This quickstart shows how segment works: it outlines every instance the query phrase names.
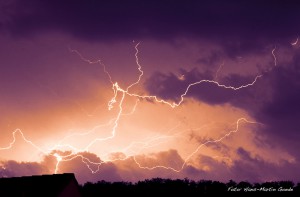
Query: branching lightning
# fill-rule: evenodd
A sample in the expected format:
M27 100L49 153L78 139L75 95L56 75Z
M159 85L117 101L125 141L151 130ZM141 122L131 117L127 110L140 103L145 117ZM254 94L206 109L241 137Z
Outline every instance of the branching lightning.
M258 123L256 122L248 121L247 119L243 118L239 118L236 123L236 127L235 129L230 131L223 136L217 139L213 140L209 140L199 145L191 154L186 157L182 165L179 169L176 169L172 167L162 166L146 167L141 165L136 159L136 157L134 157L135 162L137 163L140 168L151 170L158 168L162 168L170 170L177 172L179 172L187 165L189 160L199 151L202 147L212 143L217 143L228 137L234 133L238 132L240 126L240 122L243 121L247 123L256 124Z
M98 172L101 165L106 162L111 162L117 160L124 160L132 157L138 167L143 169L152 170L158 168L162 168L174 171L175 172L180 172L188 163L191 159L202 147L212 143L217 143L223 140L239 130L241 122L244 122L250 124L254 124L257 122L250 121L245 118L239 118L236 122L236 128L228 132L219 138L213 140L209 140L201 144L190 154L185 158L183 163L180 168L176 169L172 167L159 165L152 167L143 166L136 157L141 151L148 148L159 144L166 140L179 136L179 134L159 136L154 137L142 142L142 141L133 142L127 147L123 151L129 150L133 147L138 146L139 151L133 151L133 153L127 155L123 158L114 159L106 161L95 162L90 160L86 157L83 156L82 152L88 152L91 147L96 143L113 139L117 135L117 131L120 119L124 115L130 115L135 112L139 99L149 99L159 103L166 104L172 108L179 107L183 102L191 88L202 84L207 83L226 89L237 91L254 85L262 75L257 75L250 83L239 86L235 86L225 85L213 80L204 79L199 81L196 81L188 85L185 90L180 96L180 100L177 102L173 102L162 99L155 95L141 95L130 91L132 87L139 85L144 73L141 65L139 61L139 48L140 43L135 44L135 58L138 71L139 71L139 75L136 81L123 89L118 83L113 81L111 76L104 65L101 60L92 61L87 59L76 50L70 49L70 52L74 53L80 57L80 59L90 64L100 64L103 68L104 72L108 78L112 86L113 95L108 104L108 110L112 110L116 106L117 112L116 116L105 124L96 126L91 130L81 133L74 133L65 137L52 147L46 150L43 149L33 143L32 141L28 140L20 129L16 129L12 134L13 140L8 146L0 148L0 150L7 150L12 148L16 141L16 133L20 134L23 140L45 155L50 155L56 158L56 164L54 173L58 173L60 163L70 161L79 158L85 163L92 173ZM102 138L97 138L88 143L84 148L78 148L68 144L63 144L64 141L69 138L79 136L84 136L93 133L97 128L112 124L113 126L110 135ZM123 113L124 102L127 97L132 97L136 99L136 102L130 113ZM63 147L71 150L68 154L63 155L56 151ZM277 63L275 54L276 46L272 51L275 67ZM218 69L215 78L216 80L219 71L224 64L224 61ZM291 45L297 44L298 40Z
M82 53L80 53L76 50L69 48L69 51L73 53L76 53L80 58L82 60L88 63L89 64L100 64L103 68L104 73L108 76L110 83L113 84L111 75L109 73L106 69L106 67L104 63L102 63L102 61L100 59L95 61L90 61L92 60L87 59L80 54Z

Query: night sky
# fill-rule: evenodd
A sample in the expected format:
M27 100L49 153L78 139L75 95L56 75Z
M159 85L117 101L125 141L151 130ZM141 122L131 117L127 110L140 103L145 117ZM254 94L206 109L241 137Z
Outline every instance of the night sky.
M230 1L214 0L206 1L106 0L1 0L0 8L0 177L74 172L79 182L104 180L111 181L136 181L154 177L169 178L209 179L221 181L235 180L257 182L283 180L300 181L300 124L300 40L300 5L299 1L255 1Z

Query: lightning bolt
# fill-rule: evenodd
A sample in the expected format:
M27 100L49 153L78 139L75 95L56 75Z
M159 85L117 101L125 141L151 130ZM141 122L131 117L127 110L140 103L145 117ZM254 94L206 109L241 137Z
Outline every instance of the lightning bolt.
M20 134L23 140L45 155L50 155L56 158L55 173L59 172L59 166L61 162L65 162L73 160L76 158L81 158L82 162L85 163L92 173L98 172L101 165L106 162L110 162L115 160L102 161L98 162L92 161L82 155L81 152L88 152L91 146L98 142L110 140L116 136L119 123L120 120L123 115L130 115L135 112L139 99L148 99L156 101L154 102L165 104L173 108L180 106L183 102L188 93L193 86L197 86L205 83L209 83L219 87L236 91L251 86L253 86L262 75L257 75L250 83L239 86L224 85L214 80L209 80L205 79L189 84L185 90L180 96L180 100L177 102L170 102L160 98L155 95L142 95L130 92L131 88L139 84L144 73L141 65L139 61L139 48L140 43L135 44L135 60L139 74L138 79L124 89L117 82L113 82L112 78L106 68L105 64L100 60L92 61L87 59L76 50L69 48L69 51L78 55L80 59L89 64L98 64L102 66L104 71L112 86L113 97L108 101L108 110L112 110L116 104L117 106L117 112L116 116L105 124L96 126L92 129L86 132L80 133L74 133L65 137L57 144L47 150L45 150L34 144L32 141L28 140L20 129L16 129L12 134L13 138L12 142L6 147L0 147L0 150L7 150L13 147L16 141L16 133ZM124 160L132 157L139 168L151 170L158 168L162 168L174 171L175 172L180 172L187 164L190 160L202 147L212 143L217 143L228 137L239 130L239 125L243 122L254 124L255 122L249 121L245 118L241 118L236 121L236 128L218 139L213 140L209 140L201 144L187 157L186 157L182 166L178 169L166 166L156 166L152 167L142 166L137 160L135 155L141 151L150 147L158 145L164 141L175 137L181 134L171 135L157 136L143 142L133 142L127 147L123 151L129 150L133 147L138 146L139 151L133 151L133 153L117 160ZM84 148L80 149L68 144L62 144L66 139L77 136L84 136L92 133L97 129L111 124L113 125L110 136L102 138L97 138L88 143ZM123 107L126 97L132 97L136 98L136 103L129 114L123 113ZM71 150L69 154L63 155L54 151L63 147L65 147ZM275 53L276 46L272 51L275 67L277 63ZM215 78L217 78L219 71L224 64L224 61L218 69Z
M8 150L12 148L16 141L16 134L19 133L24 141L32 146L38 150L42 152L44 152L44 150L40 148L40 147L36 145L31 141L26 138L23 133L20 129L16 129L12 134L13 138L12 142L10 142L10 144L6 147L0 147L0 150Z
M220 64L217 70L215 75L214 80L217 80L218 76L218 75L220 71L224 65L224 61L223 60L222 64Z
M112 78L108 71L107 72L106 65L101 61L103 60L97 59L99 60L92 61L88 59L87 59L80 54L82 53L79 53L79 51L72 49L69 47L69 51L76 54L80 57L80 59L89 64L100 64L103 68L104 73L106 74L111 84L113 84Z
M22 135L21 136L23 140L24 141L29 144L36 149L41 152L45 155L51 155L55 157L57 161L55 171L56 174L58 167L59 163L62 159L62 157L60 155L56 154L51 154L51 153L44 150L35 144L31 141L27 139L24 135L24 134L20 129L16 129L12 134L13 138L12 143L11 141L7 147L0 147L0 150L8 150L12 148L16 141L16 134Z
M296 41L292 42L291 45L294 46L298 44L299 37L297 37Z
M244 85L238 86L237 87L225 85L213 80L208 80L206 79L195 82L188 85L185 91L180 97L181 99L177 103L175 102L169 102L165 100L161 99L154 95L140 95L133 93L126 92L127 94L127 95L144 99L154 99L156 102L166 104L173 108L180 106L184 100L185 97L189 91L191 87L202 84L203 83L210 83L222 88L234 90L234 91L239 90L243 88L246 88L255 84L259 78L260 78L264 75L257 75L252 82ZM125 91L121 89L120 89L119 91Z
M234 133L238 132L240 126L239 126L241 121L243 121L247 123L255 124L259 124L256 122L250 121L245 118L239 118L236 123L236 127L235 129L230 131L223 136L217 139L213 140L209 140L201 144L189 155L185 158L183 163L179 169L174 169L176 168L160 165L152 167L142 166L137 160L135 156L133 157L138 166L143 169L152 170L159 168L161 168L174 171L174 172L178 172L182 171L185 166L186 166L188 162L202 147L212 143L216 143L220 142Z
M277 59L275 54L276 46L275 46L272 51L272 53L274 60L274 65L277 66Z
M141 66L139 62L138 54L139 52L138 47L140 44L140 42L136 44L135 47L136 52L135 55L136 63L138 67L138 69L140 73L140 74L137 81L133 83L127 87L126 92L128 92L130 88L138 84L140 81L142 77L144 72L143 71Z
M52 155L55 156L57 161L55 168L55 169L54 173L57 174L59 167L59 165L62 160L62 158L59 154L56 153Z

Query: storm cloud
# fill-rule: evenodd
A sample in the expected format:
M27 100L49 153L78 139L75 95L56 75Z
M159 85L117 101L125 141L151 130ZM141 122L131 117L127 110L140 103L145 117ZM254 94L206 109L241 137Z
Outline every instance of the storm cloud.
M39 162L33 159L40 158L41 150L47 151L50 146L67 144L76 148L80 156L60 163L58 172L74 172L80 182L104 180L111 181L135 181L155 177L170 178L215 179L226 181L230 179L254 181L289 179L297 181L300 157L299 153L300 83L299 31L300 5L298 1L258 1L197 1L190 0L184 1L94 0L3 0L0 4L0 110L1 148L0 176L19 176L48 173L53 173L57 160L53 155L44 155ZM169 102L179 102L189 86L181 106L173 109L146 96L154 95ZM238 127L239 131L227 137L219 143L200 144L218 139ZM130 96L116 87L126 90L127 85L137 81L142 69L144 71L139 83L130 88ZM185 163L187 156L195 151L199 145L200 150ZM236 122L241 117L252 122L250 127L246 121ZM237 89L224 87L240 87L248 84L247 88ZM70 152L56 150L62 155ZM180 169L184 163L184 168L178 172L172 169ZM36 152L33 157L28 149ZM20 133L12 134L17 128ZM73 48L79 53L71 53ZM89 170L99 170L96 174ZM107 155L111 157L103 162Z
M221 1L217 0L213 1L196 1L192 0L184 1L146 1L130 0L125 2L120 0L106 1L82 1L78 0L74 1L65 0L61 1L57 0L53 1L45 0L44 1L32 0L24 2L17 0L12 2L8 1L1 6L1 11L6 15L5 19L1 24L2 30L6 30L14 35L19 36L34 34L39 34L48 31L61 31L79 38L88 40L101 41L108 41L124 39L128 40L152 38L162 40L164 39L171 40L177 37L184 37L191 36L195 38L202 38L220 40L229 48L241 49L252 48L254 44L253 40L268 39L274 42L293 36L297 36L300 30L299 26L294 23L299 17L299 4L295 1L290 1L286 3L282 1ZM239 38L241 40L240 44L233 43L227 39Z

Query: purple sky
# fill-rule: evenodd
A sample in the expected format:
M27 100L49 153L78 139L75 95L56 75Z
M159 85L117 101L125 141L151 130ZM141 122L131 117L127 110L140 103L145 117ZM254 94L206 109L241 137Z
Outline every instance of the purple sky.
M59 172L74 172L81 182L102 180L125 180L134 181L158 176L172 178L213 179L225 181L230 179L256 181L287 180L299 181L300 117L300 59L298 38L300 34L300 3L296 1L216 1L166 1L110 0L104 1L84 0L2 0L0 7L0 176L15 176L46 173L52 173L56 162L52 155L43 153L24 141L20 133L16 133L16 141L11 149L6 150L12 141L14 129L21 129L25 137L44 150L58 143L66 136L75 133L83 133L104 124L109 123L91 136L73 138L65 143L76 144L83 155L96 162L108 161L98 166L100 170L93 175L80 157L61 163ZM108 122L118 114L117 106L111 111L107 110L107 104L114 94L109 80L100 64L89 64L70 50L77 50L86 58L92 60L102 60L114 81L124 88L136 81L139 74L135 58L136 52L135 46L139 41L138 58L144 72L143 79L131 90L138 95L154 95L171 103L180 101L182 95L190 84L203 80L215 81L226 86L237 87L252 83L255 78L261 75L253 85L236 91L205 82L191 87L181 105L175 109L148 99L138 99L135 113L120 119L115 140L100 142L87 152L81 148L96 138L108 136L114 125ZM237 120L242 117L257 123L253 126L244 123L240 130L219 143L210 143L194 155L180 172L161 168L150 170L137 165L136 161L140 160L143 166L165 166L179 169L193 151L201 144L221 137L236 127ZM129 113L137 100L131 96L124 104L124 113ZM142 141L145 146L145 140L152 145L146 148L130 147L133 142ZM66 150L57 148L58 153L64 156ZM164 139L168 136L173 136L170 141ZM122 154L129 157L122 161Z

